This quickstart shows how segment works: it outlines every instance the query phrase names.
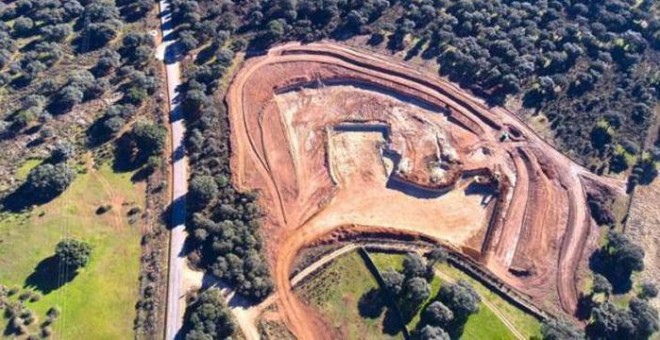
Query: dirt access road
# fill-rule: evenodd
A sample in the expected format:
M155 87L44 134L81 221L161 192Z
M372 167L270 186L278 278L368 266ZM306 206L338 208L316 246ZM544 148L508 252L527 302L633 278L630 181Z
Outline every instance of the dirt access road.
M593 227L585 205L586 191L602 186L623 193L623 183L593 175L547 144L512 113L502 108L491 108L451 83L427 76L400 63L330 43L290 44L271 49L267 55L248 59L230 84L227 99L231 130L233 182L240 190L260 190L259 202L266 213L263 226L268 258L273 269L278 293L279 309L292 333L303 339L333 338L333 332L291 292L290 272L292 264L301 249L320 240L356 233L375 233L397 237L402 234L428 237L470 255L509 286L539 302L572 314L577 302L576 273L582 256L596 245L586 242ZM510 138L500 139L505 132Z

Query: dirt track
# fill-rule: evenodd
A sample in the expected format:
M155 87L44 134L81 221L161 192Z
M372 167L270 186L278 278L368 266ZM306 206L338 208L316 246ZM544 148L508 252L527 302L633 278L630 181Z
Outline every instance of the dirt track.
M585 206L585 188L582 178L588 176L590 185L596 183L623 190L623 183L594 176L548 145L510 112L500 108L488 108L480 101L451 84L438 79L431 79L401 64L329 43L305 45L290 44L272 49L267 55L247 60L232 82L226 99L230 114L234 184L241 190L261 190L260 203L266 213L263 230L270 262L274 272L280 307L289 328L300 339L317 339L333 337L323 324L291 291L290 276L291 266L300 249L334 232L362 230L425 235L463 251L477 259L509 285L540 303L560 306L566 312L573 313L577 300L575 276L592 224ZM501 212L488 222L493 211ZM501 142L503 132L511 137Z

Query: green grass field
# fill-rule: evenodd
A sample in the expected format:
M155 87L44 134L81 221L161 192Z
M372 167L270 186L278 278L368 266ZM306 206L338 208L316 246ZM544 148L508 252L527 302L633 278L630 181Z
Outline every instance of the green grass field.
M39 320L29 330L36 332L38 323L44 320L46 311L53 306L61 307L62 313L52 326L56 338L83 339L127 339L133 337L133 322L138 294L138 282L141 233L138 226L128 224L127 211L136 206L142 207L143 192L130 182L131 173L114 174L107 165L98 170L91 170L85 174L80 174L66 192L48 204L37 207L30 213L18 214L5 214L0 217L0 283L8 287L24 287L28 278L41 261L53 255L56 243L63 237L73 237L87 241L93 248L90 262L74 279L58 288L44 288L57 283L57 277L47 281L42 277L36 281L35 290L44 293L39 301L26 305L36 313ZM96 215L96 209L103 204L112 204L112 210L102 215Z
M494 306L513 323L520 332L528 338L534 336L540 336L540 329L541 325L540 321L511 304L494 292L490 290L476 280L459 270L447 264L443 264L436 266L442 273L456 280L463 279L471 283L474 288L481 296L485 300ZM477 332L472 332L470 325L473 319L483 319L482 313L491 314L493 319L497 317L481 304L480 312L470 317L466 326L464 336L468 339L474 339L471 337L466 337L470 334L476 334L478 338L484 338ZM499 322L503 327L503 323Z
M366 267L362 259L357 252L352 251L336 259L319 273L295 288L296 293L305 301L318 310L332 328L341 334L342 338L351 339L402 339L401 335L393 337L382 332L383 315L374 319L364 318L360 316L358 308L358 301L362 295L372 289L378 288L378 284Z
M306 283L296 289L301 296L324 315L330 324L349 339L362 339L383 338L382 327L382 316L376 320L360 317L356 306L359 297L371 289L377 287L377 283L366 268L360 256L354 251L337 259ZM464 279L470 282L483 298L514 324L525 337L540 336L540 322L509 303L474 279L457 269L445 264L436 266L440 271L453 280ZM461 339L515 339L514 335L497 316L492 310L482 303L478 312L468 318ZM389 269L398 270L402 268L403 254L378 253L374 252L370 255L381 272ZM445 281L436 276L431 283L431 297L426 303L430 302ZM409 330L415 330L420 318L420 312L407 325Z

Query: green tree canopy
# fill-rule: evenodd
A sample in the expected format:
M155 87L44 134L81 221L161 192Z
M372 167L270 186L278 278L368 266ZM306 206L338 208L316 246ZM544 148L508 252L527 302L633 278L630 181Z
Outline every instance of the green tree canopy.
M132 132L133 139L139 152L147 157L158 154L162 151L165 145L166 137L166 130L161 126L145 121L138 121L133 125Z
M202 207L207 205L212 199L219 195L219 191L218 186L216 182L212 176L203 175L201 176L196 176L190 181L189 190L189 194L192 204L198 206Z
M55 164L43 164L32 169L28 175L24 188L26 194L39 201L45 201L53 198L60 194L72 183L75 178L75 172L63 163Z
M58 262L63 264L69 268L74 270L86 266L89 260L91 253L91 247L88 243L75 239L69 238L61 241L56 245L55 254Z
M186 340L207 339L230 339L236 329L221 292L216 288L210 288L199 295L188 307L186 314L186 320L188 331L185 336Z
M584 334L577 328L572 324L564 320L547 319L549 320L544 321L541 328L541 333L544 340L558 340L573 339L577 340L580 339L584 339Z
M453 311L455 317L459 319L467 318L471 314L476 312L479 310L480 298L479 296L472 286L466 280L460 280L456 283L443 285L438 293L438 300L442 302Z

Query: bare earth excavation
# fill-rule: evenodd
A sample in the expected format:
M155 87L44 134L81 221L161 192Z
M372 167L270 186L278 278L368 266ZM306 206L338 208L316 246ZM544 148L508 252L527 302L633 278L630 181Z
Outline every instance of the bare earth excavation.
M601 187L623 192L623 182L593 175L547 144L512 113L502 108L491 108L454 85L391 61L329 43L304 45L290 44L272 49L266 55L249 59L234 78L227 95L231 129L233 181L239 190L259 190L259 202L266 215L262 224L268 258L273 269L278 293L278 308L291 331L301 339L326 339L330 334L318 334L322 323L291 291L290 275L293 262L301 249L324 239L375 231L395 238L402 234L423 236L444 244L472 258L510 287L540 304L551 304L570 314L577 305L576 273L580 262L588 251L588 239L593 227L585 201L586 191Z

